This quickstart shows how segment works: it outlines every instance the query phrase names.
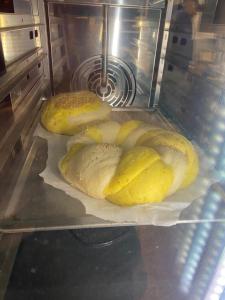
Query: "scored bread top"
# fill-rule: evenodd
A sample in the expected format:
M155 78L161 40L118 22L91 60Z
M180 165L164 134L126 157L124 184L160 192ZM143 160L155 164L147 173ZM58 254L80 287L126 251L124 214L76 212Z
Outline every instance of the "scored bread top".
M97 122L101 120L107 119L107 118L111 111L111 107L108 103L104 102L93 93L88 91L78 91L80 92L65 93L54 96L48 101L44 105L42 110L41 119L42 124L48 131L61 134L72 135L79 131L79 126L89 123Z
M77 108L87 104L93 104L100 103L101 100L93 93L88 91L81 91L77 92L65 93L59 94L51 98L51 101L54 101L55 107L62 108Z

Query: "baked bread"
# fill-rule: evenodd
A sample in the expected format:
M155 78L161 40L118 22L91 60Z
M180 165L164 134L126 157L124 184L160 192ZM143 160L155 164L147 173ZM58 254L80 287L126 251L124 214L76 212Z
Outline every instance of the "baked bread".
M41 120L42 125L50 132L68 135L72 135L79 131L81 127L80 126L88 123L100 121L107 119L111 111L111 107L105 102L101 101L94 93L87 91L81 91L77 92L59 94L50 98L44 106L42 111Z
M89 125L85 126L81 132L77 134L70 138L68 142L67 146L68 150L72 145L79 143L87 144L98 143L107 143L112 144L114 143L119 131L121 126L118 122L114 121L106 121L101 123L93 125Z
M73 136L68 143L68 152L62 159L59 164L59 168L65 180L75 187L93 197L101 199L106 199L114 203L122 206L126 206L146 203L159 202L180 189L188 186L194 181L198 173L198 157L192 144L184 137L176 132L154 127L149 124L134 120L123 123L122 125L113 121L107 121L93 126L89 126L80 133Z
M176 173L177 173L182 164L181 161L183 161L183 164L186 164L185 172L183 172L183 178L181 183L181 187L186 187L192 183L195 179L197 175L199 170L198 157L196 152L193 146L190 141L188 141L185 137L180 134L176 132L165 130L159 131L154 136L154 130L151 132L147 133L140 138L137 142L138 145L143 145L154 148L160 154L162 158L166 163L170 163ZM168 157L169 153L173 158L173 162ZM178 159L178 161L175 160ZM181 178L181 176L178 177Z
M150 148L140 146L136 146L124 152L120 160L115 173L107 187L105 189L105 198L116 204L124 206L154 202L160 202L165 198L173 180L173 173L172 168L163 162L157 152Z
M93 197L103 199L104 197L104 190L108 185L111 179L114 174L122 153L122 149L116 145L110 144L96 144L88 145L76 144L75 146L71 147L69 151L59 164L61 172L65 179L73 186Z

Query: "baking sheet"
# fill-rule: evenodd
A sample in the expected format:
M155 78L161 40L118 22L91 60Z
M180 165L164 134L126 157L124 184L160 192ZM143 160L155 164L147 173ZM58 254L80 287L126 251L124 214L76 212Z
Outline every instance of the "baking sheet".
M70 137L50 133L44 129L41 125L38 125L34 135L46 139L48 143L48 157L45 170L40 175L44 180L45 183L63 191L75 199L74 201L80 201L84 206L86 210L86 214L90 214L107 221L123 223L132 223L142 225L147 224L152 225L169 226L179 223L179 217L182 211L194 201L203 197L206 193L209 187L216 179L210 175L209 169L210 169L206 159L200 150L198 149L200 161L200 173L196 181L189 187L183 190L177 192L173 195L167 198L161 203L157 203L147 204L130 207L121 207L113 204L106 200L95 199L70 186L63 178L60 173L58 167L58 162L66 152L66 146L67 142Z

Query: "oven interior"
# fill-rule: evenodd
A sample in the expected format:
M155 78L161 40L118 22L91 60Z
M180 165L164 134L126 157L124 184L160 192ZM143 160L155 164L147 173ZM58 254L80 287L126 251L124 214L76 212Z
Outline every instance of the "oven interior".
M49 1L36 0L32 1L12 1L10 6L1 6L0 41L0 151L1 192L4 196L0 204L0 231L5 232L91 227L120 226L125 224L113 224L87 214L81 204L62 192L45 184L38 174L44 170L47 157L47 145L45 141L33 135L38 123L42 104L50 96L58 93L88 89L94 92L104 101L109 102L118 116L126 112L133 117L138 117L150 121L154 119L166 126L175 127L200 147L216 174L216 183L212 185L205 184L205 196L195 202L184 216L184 220L204 220L208 218L201 210L204 205L218 198L224 200L225 159L224 135L225 129L224 84L225 60L224 45L225 23L222 12L225 8L222 1L204 0L198 2L193 0L108 1ZM224 219L213 214L213 219ZM224 205L222 200L217 208Z

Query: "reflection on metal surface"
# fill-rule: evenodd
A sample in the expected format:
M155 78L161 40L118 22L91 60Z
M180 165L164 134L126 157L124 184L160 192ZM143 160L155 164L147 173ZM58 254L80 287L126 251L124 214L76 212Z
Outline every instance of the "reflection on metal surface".
M39 31L39 27L36 27L32 28L28 28L21 30L23 29L16 31L10 31L2 32L0 33L2 42L2 46L6 65L10 64L11 63L17 59L21 57L30 51L41 46L40 41L40 35L36 36L35 35L35 29L38 33Z
M37 51L36 50L29 53L23 58L19 60L12 65L7 68L7 73L0 78L0 99L6 96L10 91L18 82L21 78L35 66L39 64L45 57L45 55L41 49Z
M161 34L162 41L161 42L161 47L162 48L157 51L161 50L160 54L158 70L156 84L155 90L154 97L153 99L150 99L152 103L150 103L152 107L158 107L160 99L161 93L161 85L163 77L165 62L165 57L167 49L169 34L170 25L171 21L172 14L174 2L174 0L169 0L167 6L165 18L164 29L163 34Z
M213 227L213 224L208 223L204 223L197 226L195 233L191 240L191 246L188 252L188 255L185 261L184 267L182 272L181 281L181 288L184 293L188 293L189 292L201 258L203 254L204 249L207 244L207 241L210 235L210 232ZM221 201L221 197L218 193L210 191L207 196L204 200L204 204L201 212L199 216L199 219L211 220L215 219L215 216ZM189 238L185 240L189 243Z
M20 26L21 27L31 25L29 26L40 23L40 19L39 16L27 15L19 14L21 15L5 14L0 14L0 31L8 29L15 29Z
M220 261L223 256L225 242L224 238L225 222L218 224L216 224L212 227L210 236L208 240L207 245L204 250L204 254L201 259L201 263L199 266L198 272L196 275L195 280L192 285L192 289L190 295L193 300L210 299L223 299L223 297L219 298L222 293L221 288L224 285L218 286L215 285L215 281L217 281L217 270L220 272L222 265L223 267L223 262ZM218 212L217 215L224 219L225 216L225 211L223 206ZM213 297L217 296L217 298ZM219 288L220 290L216 289ZM217 291L217 293L214 292Z
M198 300L218 300L223 299L222 294L224 292L225 282L224 278L225 264L224 256L225 242L224 236L225 222L215 223L203 222L205 223L198 224L182 225L180 228L180 234L178 240L178 246L177 259L180 281L180 289L187 297L187 299ZM214 186L208 190L206 195L199 205L195 206L194 212L199 220L205 219L212 220L218 219L223 220L225 219L225 210L224 191L218 186Z
M111 34L110 33L109 53L118 57L125 61L130 66L133 71L137 84L136 96L133 103L134 106L143 107L148 107L152 86L156 53L158 38L160 20L161 14L161 10L141 9L135 9L119 7L112 7L111 10L109 27Z
M190 0L184 1L178 0L173 7L171 25L170 29L168 47L165 53L165 66L162 80L159 104L164 113L183 128L190 138L194 138L208 155L211 165L217 168L220 174L220 180L224 180L225 176L224 167L224 140L225 126L224 111L225 107L224 96L225 70L224 59L224 36L225 30L224 26L215 25L215 14L217 7L218 1L202 1L197 5L198 1Z
M115 6L121 5L126 6L140 7L144 6L145 7L160 8L164 8L165 6L165 0L123 0L122 4L120 0L73 0L47 0L47 2L52 3L66 4L83 5L88 5L92 6L97 5L102 5L106 4L112 6L114 5Z
M0 12L6 13L25 14L31 14L32 9L31 8L31 1L29 0L2 0L0 3Z
M134 8L123 6L124 2L120 1L121 7L110 6L107 11L107 17L108 21L107 25L108 55L114 57L122 62L121 69L131 69L127 73L133 73L137 85L137 89L131 92L136 95L133 101L124 101L137 107L148 108L152 85L157 45L161 11L158 9L153 9L140 7ZM66 31L66 37L65 41L68 52L70 64L70 68L68 74L73 73L84 61L88 60L97 55L101 55L105 56L102 50L106 50L104 46L102 49L103 38L103 26L105 18L102 17L102 7L98 6L73 5L58 5L55 14L53 18L64 20ZM55 38L59 38L57 32L58 27L54 25L51 29L52 44ZM128 67L124 68L123 63Z
M36 82L43 74L43 63L41 62L35 66L20 80L18 82L12 89L10 94L11 96L12 107L15 112L16 108L20 109L19 108L18 105L23 105L23 100L26 95L31 89Z
M52 89L52 94L56 88L61 84L66 76L66 72L68 71L69 61L68 54L67 45L65 37L66 33L65 32L65 20L61 17L55 16L53 7L50 4L49 8L46 4L45 10L46 8L46 16L48 25L47 27L48 41L49 51L50 73ZM50 11L53 10L53 12Z
M221 297L223 293L224 295L225 285L225 246L222 242L222 252L220 256L219 257L218 263L215 269L211 283L208 288L208 290L205 297L205 300L223 300L224 298L225 297ZM224 232L225 228L225 224L218 229L217 236L218 239L217 242L221 242Z
M224 18L225 10L225 2L222 0L218 0L217 2L216 11L215 9L215 14L214 23L217 24L223 24L224 26L225 22Z
M102 56L97 56L89 59L83 62L74 73L71 84L72 90L79 90L88 89L92 91L105 101L109 102L112 106L125 106L131 104L135 96L136 84L134 76L131 70L128 65L118 58L109 56L108 59L108 75L107 86L104 88L102 88L101 72L102 68Z
M104 5L103 8L103 29L102 48L102 64L101 87L104 89L106 89L107 85L108 76L107 72L108 74L108 23L109 7L106 5Z
M38 78L32 87L23 99L23 104L16 108L13 114L13 119L10 123L5 121L1 127L1 133L2 133L0 141L0 151L1 155L0 166L0 170L2 169L8 158L11 153L12 149L19 138L27 120L30 118L31 114L38 106L37 99L39 99L42 93L42 88L43 90L44 84L42 78Z
M1 36L0 37L0 76L1 76L6 72L6 68L5 63L3 51L2 47Z
M111 52L113 56L117 56L118 54L119 38L120 34L121 18L121 8L117 8L113 26L113 31L112 44L111 48L112 48Z
M31 14L32 12L31 0L13 0L14 12L14 13L19 14Z

